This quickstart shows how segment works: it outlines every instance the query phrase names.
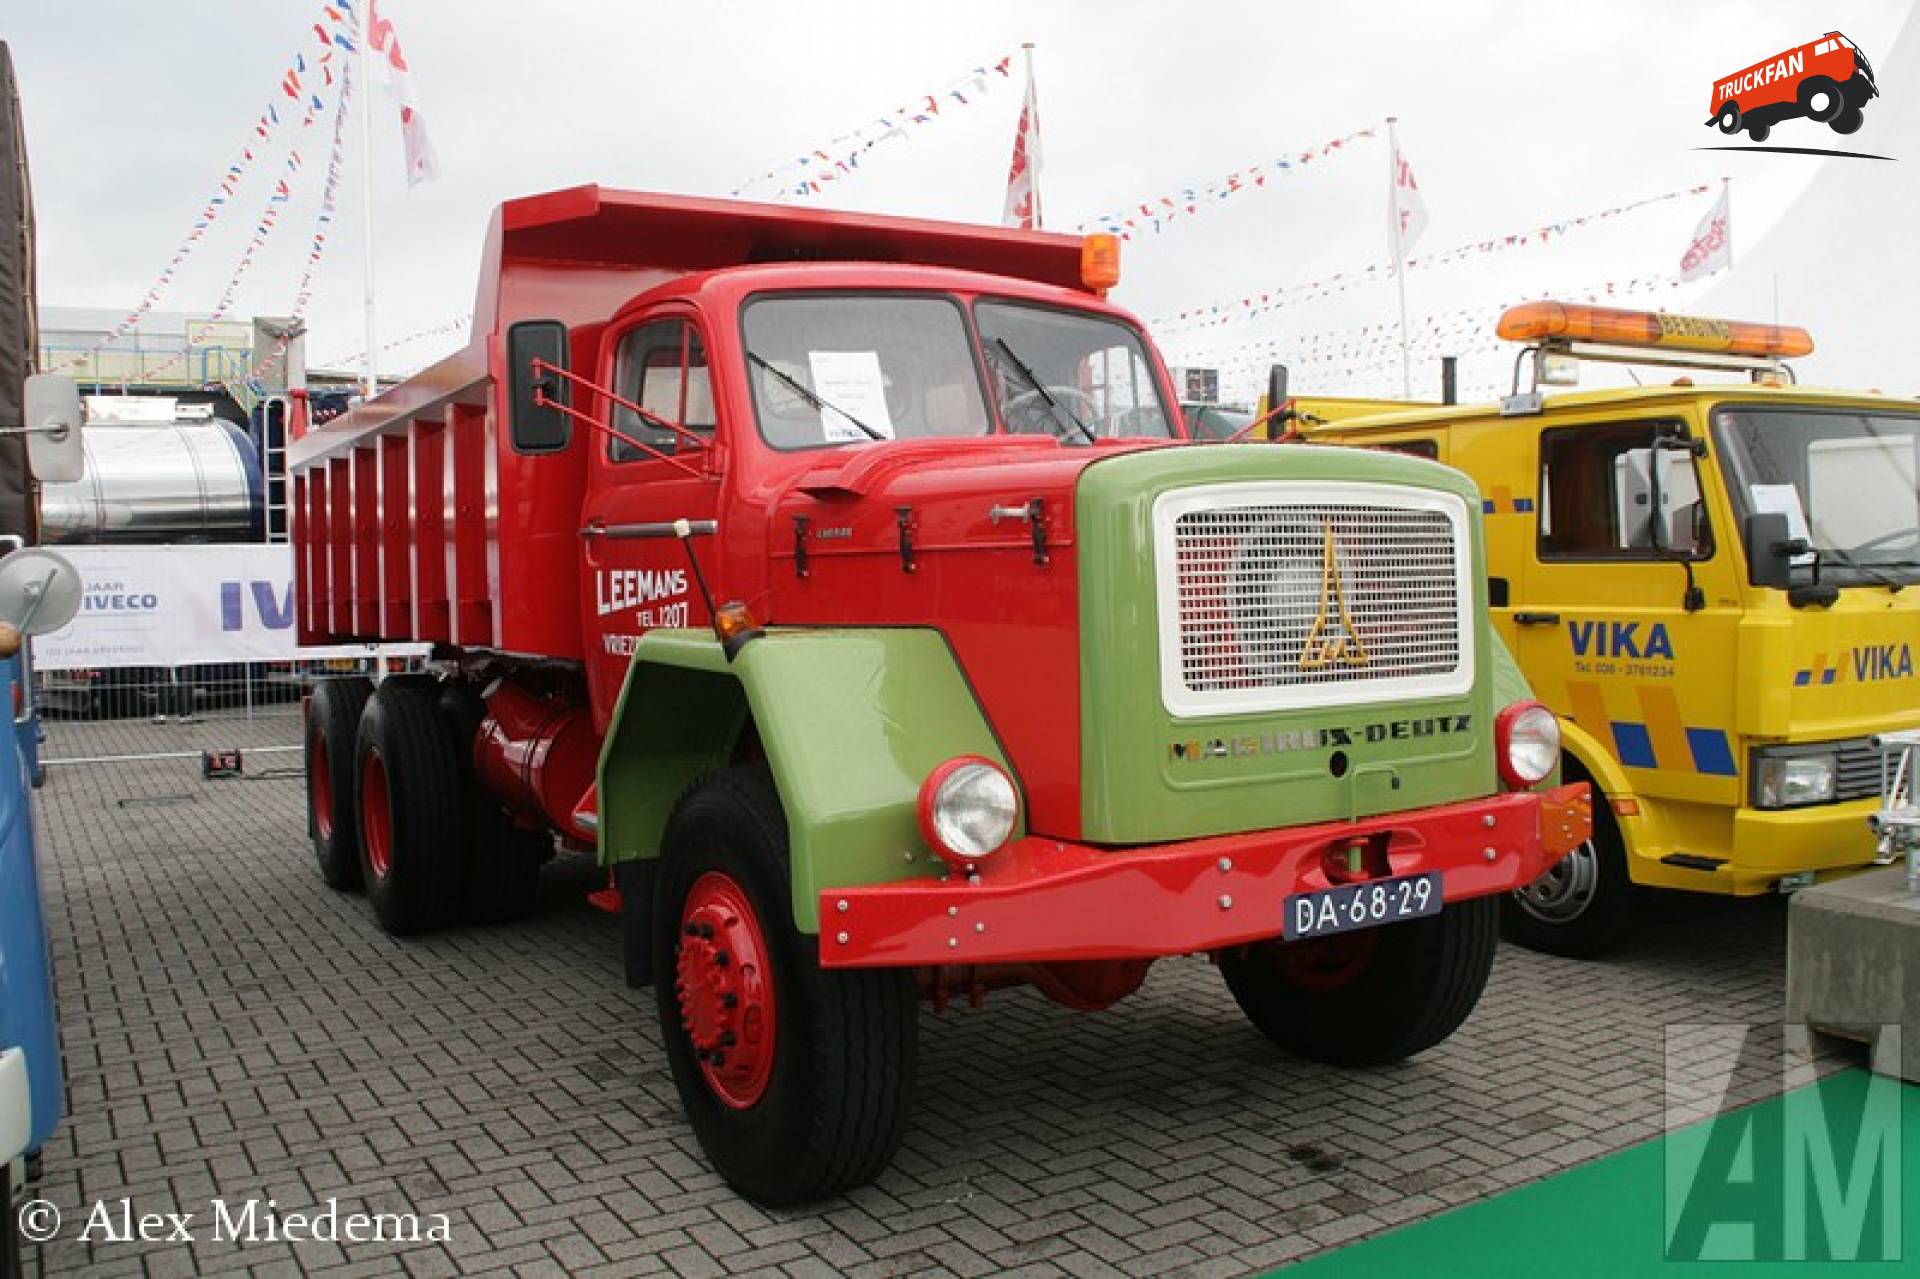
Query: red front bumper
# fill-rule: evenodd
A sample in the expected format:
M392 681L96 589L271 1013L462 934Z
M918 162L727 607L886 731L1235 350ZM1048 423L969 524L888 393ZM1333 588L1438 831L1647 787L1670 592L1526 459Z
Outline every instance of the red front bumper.
M823 891L820 896L820 958L825 967L877 967L1144 958L1211 950L1279 936L1287 896L1331 886L1325 869L1326 852L1383 832L1392 875L1442 871L1445 900L1451 902L1512 890L1531 882L1592 832L1587 784L1575 782L1541 794L1524 792L1367 819L1116 850L1027 836L987 859L978 878L919 879Z

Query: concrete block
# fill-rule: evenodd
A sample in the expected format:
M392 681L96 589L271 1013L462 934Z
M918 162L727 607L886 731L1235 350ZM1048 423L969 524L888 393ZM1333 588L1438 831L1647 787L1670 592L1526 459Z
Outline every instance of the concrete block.
M1806 889L1794 895L1789 910L1786 1011L1788 1041L1807 1049L1818 1035L1866 1043L1874 1071L1920 1084L1920 895L1907 891L1903 867L1890 866Z

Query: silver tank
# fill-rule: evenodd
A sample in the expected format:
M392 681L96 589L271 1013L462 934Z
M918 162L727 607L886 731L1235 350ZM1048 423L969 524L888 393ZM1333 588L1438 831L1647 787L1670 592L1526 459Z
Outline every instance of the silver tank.
M247 541L257 537L261 505L259 460L254 444L237 425L212 415L211 406L177 405L169 399L138 397L89 397L84 440L85 470L81 481L44 485L41 491L41 538L48 543L155 543Z

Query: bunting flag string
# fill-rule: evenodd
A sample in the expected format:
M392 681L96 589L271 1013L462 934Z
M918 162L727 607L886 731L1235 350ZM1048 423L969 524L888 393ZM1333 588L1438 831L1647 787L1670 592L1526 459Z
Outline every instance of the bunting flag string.
M884 143L910 139L912 132L934 123L957 108L969 107L988 95L993 84L1011 78L1014 54L1009 53L990 65L975 66L968 73L881 116L794 159L740 184L730 193L737 198L757 188L766 187L772 195L804 197L819 194L826 185L854 176L869 153Z
M256 394L262 393L264 380L279 368L285 357L295 334L299 332L312 298L314 280L325 253L329 228L334 221L340 184L344 174L345 129L355 88L352 73L353 61L349 59L342 62L339 92L335 110L327 169L321 197L300 278L297 284L286 333L277 339L271 351L240 379Z
M1281 286L1227 301L1192 308L1149 321L1156 332L1214 327L1273 312L1307 301L1318 301L1359 287L1392 280L1392 263L1383 261L1293 284ZM1406 269L1413 270L1449 265L1478 256L1546 245L1569 233L1637 211L1714 190L1711 184L1699 184L1503 235L1473 241L1431 254L1407 258Z
M1368 127L1299 151L1260 161L1197 187L1186 186L1083 221L1078 228L1081 232L1106 232L1127 240L1145 230L1159 234L1166 224L1181 216L1198 214L1201 208L1252 190L1264 188L1270 179L1299 173L1318 162L1337 156L1360 142L1376 137L1376 128Z
M465 331L471 326L470 316L461 316L419 329L381 344L378 350L383 355L398 349L429 338L457 334ZM364 357L364 350L358 350L349 355L317 362L314 366L324 368L350 368L358 365Z
M1316 328L1292 334L1264 337L1225 346L1180 349L1169 361L1180 366L1218 367L1223 384L1238 381L1253 387L1270 364L1279 359L1294 371L1334 372L1351 377L1371 371L1397 374L1399 367L1399 327L1396 321L1385 320L1341 329ZM1509 349L1493 332L1499 314L1515 302L1444 309L1408 320L1408 345L1416 355L1435 356L1445 354L1469 357ZM1633 295L1667 292L1687 284L1675 273L1657 273L1529 294L1523 301L1545 297L1601 303ZM1318 386L1325 376L1309 379L1307 385Z
M311 61L297 50L275 86L275 92L251 128L238 160L223 171L213 195L208 198L164 267L136 305L113 329L106 341L119 339L136 327L172 285L190 257L234 199L247 173L266 152L284 120L301 111L304 118L325 108L317 92L333 84L335 76L330 63L332 49L344 39L328 27L344 24L344 14L333 4L321 5L321 19L312 25L326 51ZM62 367L70 367L87 359L84 355ZM284 117L281 108L282 98L289 103Z

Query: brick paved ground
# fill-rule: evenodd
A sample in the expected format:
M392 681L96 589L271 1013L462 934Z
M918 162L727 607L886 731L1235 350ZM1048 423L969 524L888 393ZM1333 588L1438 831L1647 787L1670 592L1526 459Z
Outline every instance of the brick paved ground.
M310 865L300 781L292 773L205 784L180 762L58 768L38 804L73 1115L48 1151L41 1192L69 1214L67 1237L44 1250L45 1273L592 1274L1239 1276L1535 1179L1657 1133L1663 1025L1778 1018L1785 916L1781 903L1669 899L1616 962L1588 966L1503 947L1485 1002L1458 1035L1418 1060L1392 1069L1344 1073L1282 1057L1244 1022L1207 963L1167 962L1134 998L1102 1015L1073 1014L1025 992L994 995L985 1010L923 1015L921 1095L901 1156L877 1185L809 1211L765 1213L731 1195L704 1164L679 1111L654 1028L650 994L622 987L616 925L583 904L593 868L563 861L545 872L539 916L526 924L401 942L382 935L360 900L324 889ZM208 1213L212 1199L274 1198L284 1212L318 1205L448 1214L452 1240L435 1245L83 1245L72 1238L79 1205L130 1197L136 1211ZM63 755L118 753L179 730L54 724L52 746ZM298 756L259 756L253 766L292 765Z

